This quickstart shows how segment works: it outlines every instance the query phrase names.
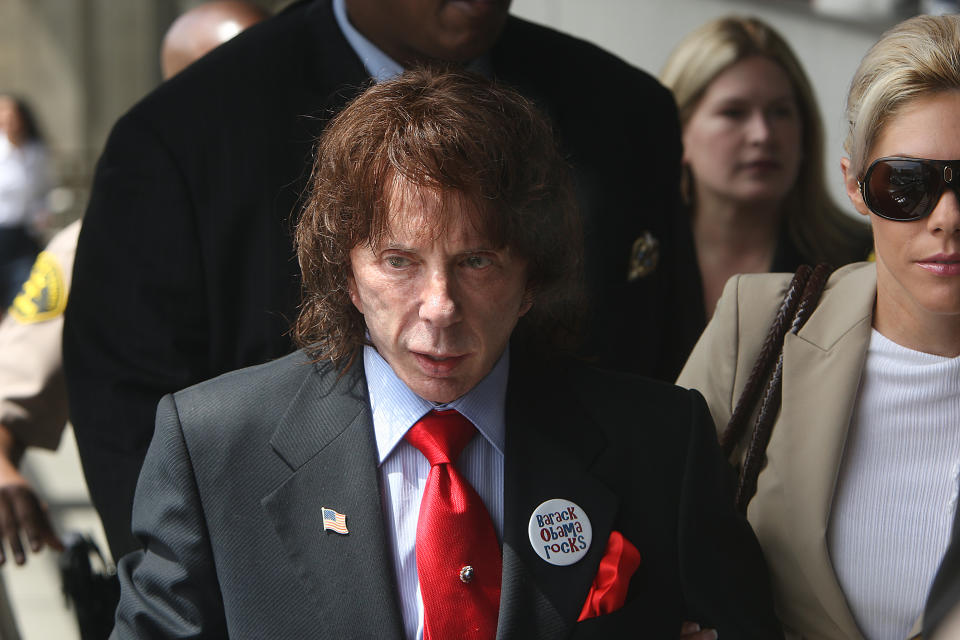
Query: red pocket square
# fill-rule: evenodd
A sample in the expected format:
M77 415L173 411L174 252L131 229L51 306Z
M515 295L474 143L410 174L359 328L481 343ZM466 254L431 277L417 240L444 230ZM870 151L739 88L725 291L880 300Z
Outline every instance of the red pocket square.
M604 554L577 622L594 617L612 613L622 606L626 598L629 582L641 563L640 553L633 544L617 531L612 531L609 537Z

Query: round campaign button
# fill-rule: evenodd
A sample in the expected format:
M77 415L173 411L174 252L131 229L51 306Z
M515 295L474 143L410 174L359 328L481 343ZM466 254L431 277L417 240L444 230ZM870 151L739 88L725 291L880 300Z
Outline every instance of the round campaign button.
M575 503L567 499L555 498L541 503L532 513L528 527L529 540L536 553L548 563L559 566L566 566L576 563L587 553L592 541L592 529L588 515Z

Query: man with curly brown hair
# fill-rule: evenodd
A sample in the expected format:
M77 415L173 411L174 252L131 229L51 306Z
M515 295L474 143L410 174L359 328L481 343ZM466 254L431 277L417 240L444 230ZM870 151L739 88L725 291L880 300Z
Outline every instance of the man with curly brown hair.
M680 134L672 95L647 74L594 45L508 14L510 0L299 0L198 61L146 97L116 123L99 163L77 253L76 274L64 335L65 366L76 435L87 482L115 556L137 547L129 531L133 490L152 431L156 403L163 395L225 372L286 355L295 348L287 331L298 301L299 276L291 240L292 219L301 207L314 141L331 117L370 83L387 79L420 62L441 60L488 75L517 89L547 113L573 170L571 178L584 219L585 265L591 325L585 350L610 366L672 381L702 329L702 313L686 312L702 304L688 222L679 214Z
M690 639L779 638L758 546L745 520L733 511L731 470L722 458L705 404L699 394L634 376L593 369L560 354L576 313L580 242L568 171L545 117L514 90L469 73L420 70L370 88L335 117L320 140L296 239L304 296L294 333L302 350L271 363L237 371L163 398L137 491L132 527L144 547L120 561L122 592L113 638L255 637L278 638L332 637L446 640L460 638L677 637L684 619L699 622L683 628Z

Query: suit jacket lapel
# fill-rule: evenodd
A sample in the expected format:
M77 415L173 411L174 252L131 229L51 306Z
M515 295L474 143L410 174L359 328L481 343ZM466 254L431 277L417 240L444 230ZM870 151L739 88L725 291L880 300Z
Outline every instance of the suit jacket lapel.
M827 548L827 530L838 473L870 335L876 287L875 271L868 267L839 282L823 299L818 310L798 335L787 334L783 352L783 395L780 422L772 437L768 451L768 469L775 470L786 497L779 506L781 520L793 542L796 558L824 610L845 637L861 637L832 567Z
M312 598L319 622L329 637L402 638L402 626L381 505L376 452L362 366L356 364L340 379L332 368L310 374L283 417L271 441L274 450L292 468L289 478L262 501L301 581ZM320 507L328 507L346 515L347 536L324 531ZM358 615L357 606L344 606L344 603L368 603L375 615Z
M576 389L565 388L562 372L517 372L523 367L512 364L508 395L504 490L503 582L497 640L567 637L576 622L604 552L618 506L616 497L588 472L590 464L604 444L599 431L576 401ZM589 518L592 528L592 542L586 556L571 566L552 566L535 553L528 538L528 520L537 506L554 497L575 502ZM555 397L564 397L564 403L549 402Z
M331 369L310 375L279 423L271 442L276 453L292 468L290 477L262 501L325 629L334 637L402 638L402 620L397 603L385 524L383 518L372 428L364 377L356 366L338 380ZM562 372L517 374L512 365L508 396L504 491L503 575L498 640L563 638L571 632L599 566L618 506L616 497L589 472L589 466L606 443L581 406L575 404L576 390L564 387ZM528 521L536 506L551 498L563 498L578 504L591 520L592 542L586 556L572 566L552 566L535 553L528 539ZM347 514L347 536L324 532L320 506ZM377 616L357 616L355 607L344 607L342 602L378 602ZM570 401L561 408L548 401L559 394ZM522 381L540 380L551 385L549 390Z

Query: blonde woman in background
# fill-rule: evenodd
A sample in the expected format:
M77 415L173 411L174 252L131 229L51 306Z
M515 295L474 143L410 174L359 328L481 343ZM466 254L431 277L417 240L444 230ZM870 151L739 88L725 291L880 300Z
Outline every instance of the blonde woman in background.
M836 266L866 258L870 250L868 228L835 206L824 186L823 127L811 86L795 54L777 32L756 18L726 17L711 21L688 35L673 51L661 74L661 81L673 91L678 104L683 136L684 196L691 216L707 318L711 315L727 279L737 273L793 271L802 263L827 262Z
M782 403L747 514L761 543L770 569L778 611L790 638L901 640L920 632L924 600L948 542L956 508L960 450L960 120L960 16L920 17L904 22L885 34L863 59L851 85L846 116L850 124L842 166L846 192L857 211L871 222L877 262L849 265L833 273L817 309L797 335L789 334L784 342ZM704 393L718 428L726 425L790 279L788 274L738 275L727 284L714 316L677 382ZM732 456L735 463L743 460L743 441Z

